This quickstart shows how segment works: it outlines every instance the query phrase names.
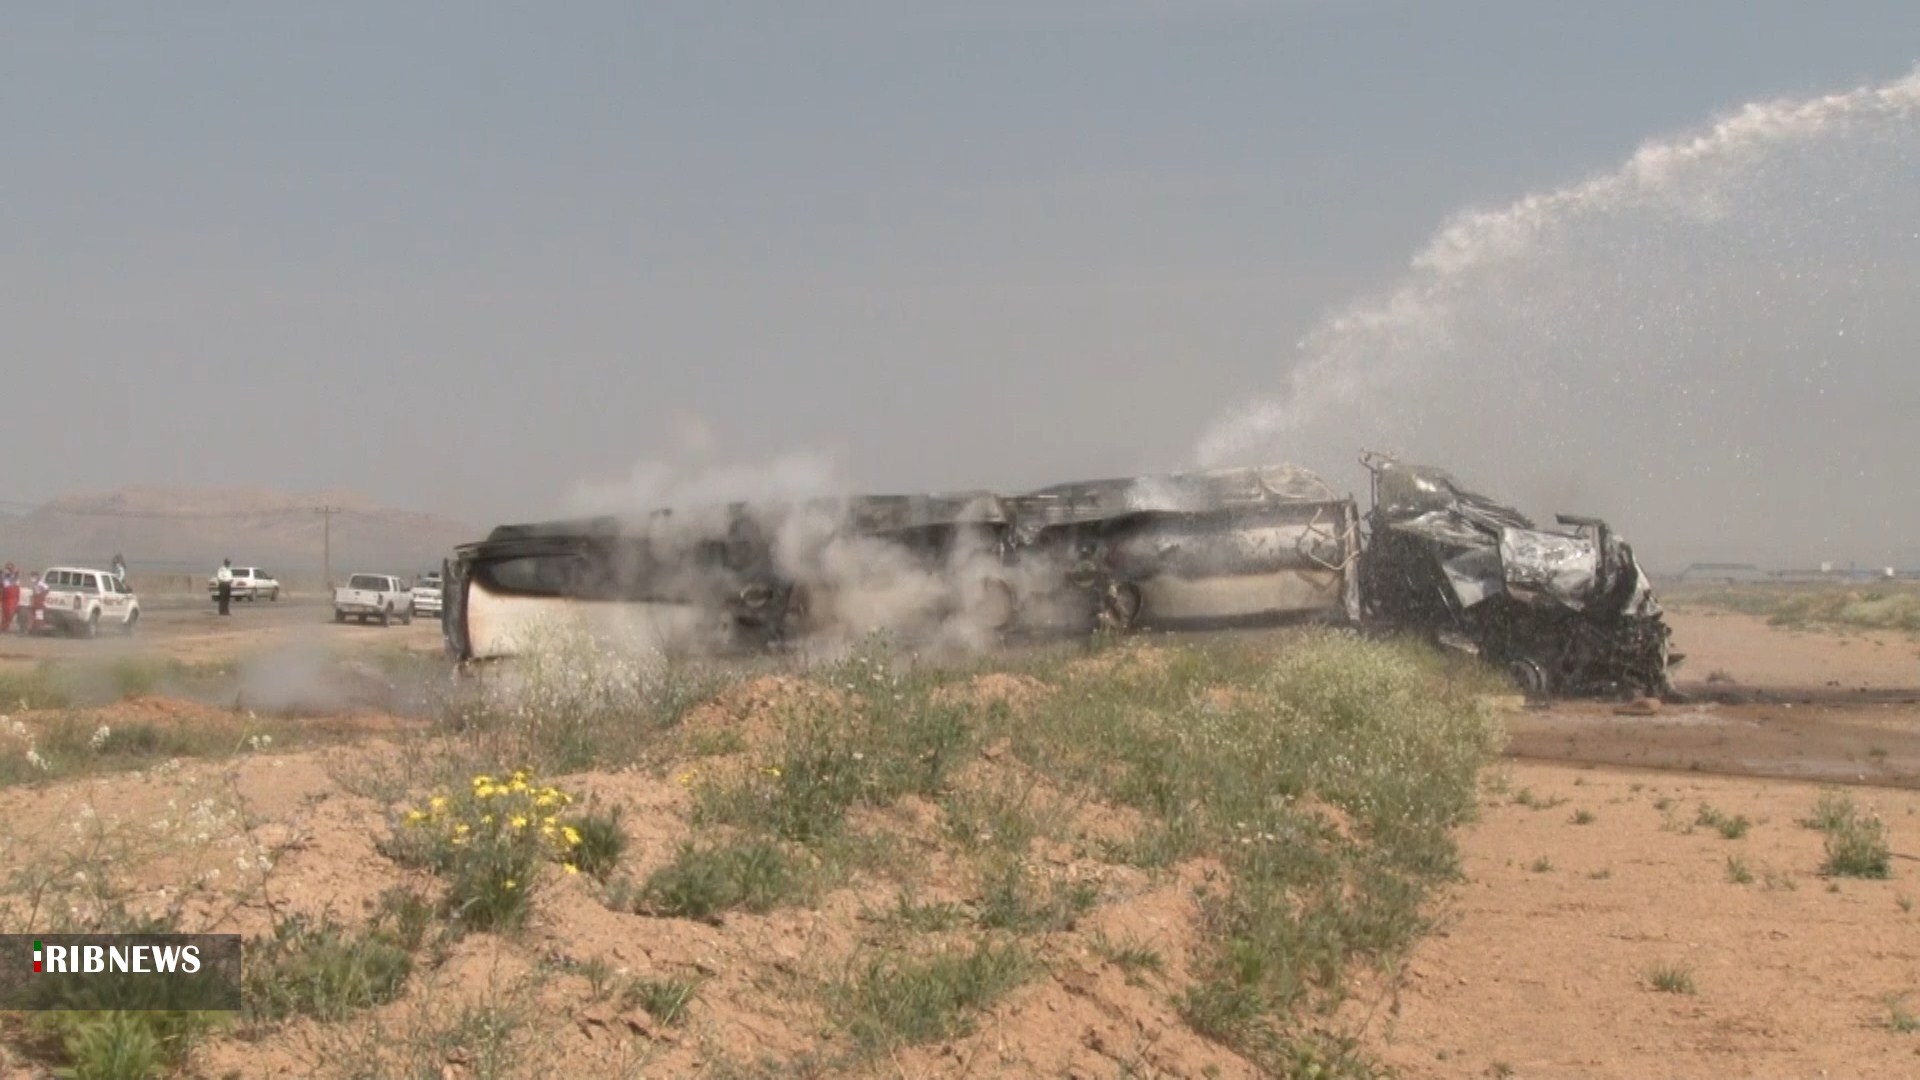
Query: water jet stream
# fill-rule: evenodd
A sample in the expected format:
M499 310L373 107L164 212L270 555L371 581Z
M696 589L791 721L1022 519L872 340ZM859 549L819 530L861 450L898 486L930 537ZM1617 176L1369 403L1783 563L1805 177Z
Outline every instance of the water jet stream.
M1447 221L1389 290L1334 313L1304 338L1276 396L1231 413L1202 435L1194 454L1204 467L1286 459L1346 478L1355 446L1369 445L1447 464L1478 485L1519 496L1536 510L1588 508L1612 517L1672 562L1734 552L1783 562L1831 555L1920 560L1920 462L1907 435L1920 403L1920 70L1892 82L1819 97L1748 104L1699 133L1646 144L1616 170L1492 210L1468 210Z

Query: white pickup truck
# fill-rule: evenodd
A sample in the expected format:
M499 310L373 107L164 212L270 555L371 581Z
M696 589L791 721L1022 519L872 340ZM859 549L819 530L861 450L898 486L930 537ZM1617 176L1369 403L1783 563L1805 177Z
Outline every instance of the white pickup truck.
M76 636L94 637L103 626L114 627L131 635L140 619L140 604L132 590L108 571L78 568L58 567L43 571L42 579L50 589L44 599L44 627ZM31 594L22 596L23 629L30 633L36 628L32 621Z
M416 615L439 617L442 612L442 575L438 570L421 575L416 581L412 589L413 601Z
M389 575L357 573L352 575L347 583L335 590L333 602L335 622L345 622L350 616L362 624L377 618L384 627L396 619L404 625L410 624L414 611L411 593L398 577Z

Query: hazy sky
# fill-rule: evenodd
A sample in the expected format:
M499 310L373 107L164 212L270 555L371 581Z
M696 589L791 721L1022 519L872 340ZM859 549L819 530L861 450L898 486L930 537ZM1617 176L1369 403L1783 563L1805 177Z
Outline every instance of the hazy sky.
M727 463L821 452L874 489L1004 486L1190 465L1200 436L1236 404L1276 390L1301 338L1356 296L1388 289L1447 216L1614 168L1647 139L1698 126L1748 100L1829 92L1900 77L1920 58L1920 3L1886 2L1231 2L1227 0L957 0L951 3L700 3L9 4L0 38L0 366L11 400L3 500L31 502L75 488L212 483L352 491L481 523L558 513L583 481L611 481L700 441Z

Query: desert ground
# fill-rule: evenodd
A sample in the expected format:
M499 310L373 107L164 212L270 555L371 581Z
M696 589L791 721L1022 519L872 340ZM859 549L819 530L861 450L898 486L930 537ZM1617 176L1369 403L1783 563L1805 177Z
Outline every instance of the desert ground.
M200 1077L865 1076L1909 1077L1920 1067L1920 640L1901 630L1799 624L1684 598L1672 606L1684 701L1651 708L1574 701L1529 708L1479 674L1384 647L1285 630L1192 642L1170 637L959 663L922 678L866 654L816 670L641 671L624 658L457 680L439 653L438 626L335 627L315 604L241 605L225 620L195 602L153 611L134 639L0 641L0 933L124 928L137 918L250 938L246 1013L119 1033L17 1014L0 1023L0 1077L175 1075ZM464 841L488 829L461 807L521 818L476 879Z

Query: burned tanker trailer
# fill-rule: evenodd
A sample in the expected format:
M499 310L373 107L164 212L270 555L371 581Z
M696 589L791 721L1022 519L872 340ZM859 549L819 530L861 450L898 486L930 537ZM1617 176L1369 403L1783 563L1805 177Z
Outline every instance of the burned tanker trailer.
M499 526L482 540L458 547L443 566L442 630L448 650L461 661L522 654L555 627L580 628L595 634L699 650L723 649L744 635L775 633L791 625L798 615L795 589L773 572L770 544L759 516L743 503L691 511L658 510L638 520L606 517Z
M442 624L449 650L462 661L524 652L541 627L568 620L601 633L676 642L695 649L774 646L819 635L890 631L909 639L937 635L986 644L1009 635L1085 632L1102 625L1123 629L1302 619L1354 620L1358 612L1359 523L1355 504L1298 469L1262 468L1063 484L1011 497L984 492L874 496L798 503L659 510L638 521L605 518L500 526L484 540L457 548L446 565Z
M444 566L443 634L449 651L460 660L488 659L524 653L547 628L565 624L608 638L702 651L775 647L826 631L910 630L963 617L994 630L1011 620L1012 595L1001 568L1005 520L992 494L862 496L846 499L657 510L637 520L606 517L499 526L483 540L458 547Z
M1313 474L1287 467L1263 467L1060 484L1004 500L1011 522L1008 539L1009 561L1023 569L1015 626L1052 629L1175 627L1316 620L1350 622L1358 616L1359 521L1354 501L1337 495Z
M1598 519L1560 515L1558 530L1543 530L1516 510L1468 490L1446 472L1368 452L1361 460L1373 477L1366 552L1359 573L1364 621L1371 626L1421 633L1441 645L1465 649L1502 668L1530 695L1672 694L1670 671L1682 658L1670 650L1670 629L1631 548Z
M1505 669L1531 694L1670 693L1670 633L1632 550L1599 520L1561 517L1559 529L1542 529L1515 510L1461 487L1448 473L1368 454L1374 496L1367 515L1312 474L1282 465L1062 484L1009 496L984 491L658 510L637 521L606 518L505 526L455 551L446 568L442 626L450 652L463 661L525 652L541 626L566 621L599 633L698 651L768 648L875 632L983 646L1009 638L1118 630L1326 621L1422 635L1441 645L1466 649Z

